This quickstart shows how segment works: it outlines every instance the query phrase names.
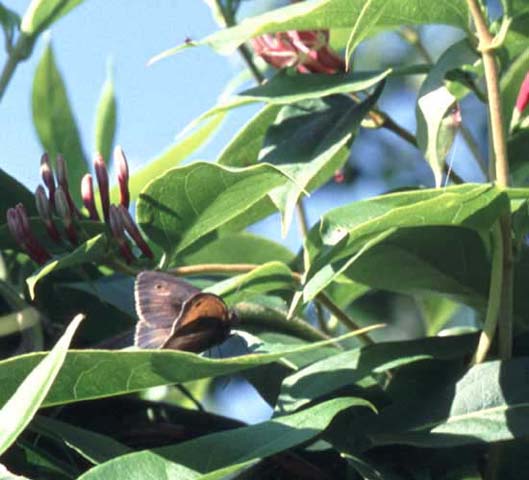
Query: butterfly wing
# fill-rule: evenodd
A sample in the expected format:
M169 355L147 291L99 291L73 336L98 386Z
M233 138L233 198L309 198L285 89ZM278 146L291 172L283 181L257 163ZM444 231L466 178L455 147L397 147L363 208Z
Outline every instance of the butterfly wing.
M168 274L152 271L144 271L137 275L134 290L136 312L140 316L136 328L134 344L143 348L160 348L171 334L174 327L179 321L183 312L183 306L190 299L199 294L200 290L186 282Z
M214 294L206 293L199 293L184 303L181 316L175 323L171 334L167 340L161 347L166 348L199 352L203 351L216 344L220 343L228 337L230 329L230 314L226 305L222 299Z

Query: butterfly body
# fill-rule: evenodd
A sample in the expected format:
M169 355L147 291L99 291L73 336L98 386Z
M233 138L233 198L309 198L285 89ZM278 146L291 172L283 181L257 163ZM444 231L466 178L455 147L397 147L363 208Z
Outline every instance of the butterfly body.
M134 295L136 311L139 317L135 334L135 345L144 348L163 348L199 352L206 350L215 345L223 342L229 335L236 318L219 296L209 293L202 292L197 288L184 281L166 273L151 271L143 271L136 278Z

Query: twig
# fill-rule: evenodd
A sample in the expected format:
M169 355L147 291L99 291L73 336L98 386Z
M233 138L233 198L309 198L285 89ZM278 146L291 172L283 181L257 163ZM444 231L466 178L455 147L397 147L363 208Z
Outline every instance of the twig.
M493 37L488 28L487 24L477 0L466 0L474 22L479 43L478 48L481 53L484 69L488 100L493 155L491 172L500 187L509 187L509 169L505 134L503 122L498 70L494 53L496 46ZM512 344L512 307L513 283L511 221L510 212L501 218L501 224L504 250L503 275L499 324L499 349L500 357L505 360L511 358Z

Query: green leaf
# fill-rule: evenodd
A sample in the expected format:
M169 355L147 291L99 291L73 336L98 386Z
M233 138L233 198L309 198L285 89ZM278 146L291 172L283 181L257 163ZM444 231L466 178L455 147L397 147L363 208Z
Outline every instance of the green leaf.
M279 290L294 290L297 285L293 280L292 271L284 264L280 262L270 262L260 266L248 273L236 276L217 283L204 290L223 297L228 304L235 304L239 301L255 295L262 294Z
M423 226L421 227L399 229L385 236L381 241L367 249L343 270L343 275L355 282L372 288L413 295L432 292L448 295L453 299L483 309L487 304L490 267L489 258L482 239L478 233L470 229L458 227L436 226Z
M350 59L355 49L365 38L369 36L378 23L384 11L391 3L386 0L367 0L364 4L351 30L346 46L345 58L346 60L347 70L349 70L350 64Z
M28 424L43 402L54 382L64 362L70 342L83 317L79 314L70 324L63 335L52 350L48 354L40 355L43 359L23 377L17 377L13 386L17 389L11 389L12 396L3 395L2 408L0 412L0 454L6 451Z
M83 243L72 252L47 263L34 274L26 280L31 298L34 299L35 295L35 289L38 282L51 273L68 268L70 268L87 263L100 260L106 253L107 242L105 234L100 234Z
M74 450L93 464L97 464L105 462L111 459L128 453L132 451L131 449L117 441L107 436L80 428L50 417L37 415L30 425L30 429L37 434L50 438L65 444Z
M83 2L83 0L32 0L23 16L21 24L21 31L27 35L35 36L52 25L56 21Z
M394 342L385 342L339 353L319 361L288 376L283 382L279 399L276 409L281 412L292 412L319 398L323 397L346 386L354 384L373 375L396 369L401 366L432 359L448 359L462 357L472 352L476 344L476 335L468 335L440 338L426 338L417 340Z
M32 101L33 119L38 136L43 147L49 154L54 163L57 154L63 154L68 168L68 178L70 186L70 192L74 199L81 203L80 186L82 177L88 169L85 155L82 148L79 132L72 111L61 75L57 68L51 43L46 48L38 64L33 83Z
M260 165L243 169L230 168L203 162L196 162L188 166L169 170L162 176L150 182L141 193L137 206L137 214L138 222L149 238L162 247L172 257L190 247L198 240L226 224L238 216L243 214L262 199L275 187L290 180L278 169L270 165Z
M368 90L378 84L392 73L392 68L381 72L360 72L330 75L318 74L293 74L286 71L279 72L270 80L264 84L242 92L234 99L250 99L255 102L259 101L276 104L288 104L300 102L306 100L316 99L341 93L346 94Z
M203 474L189 478L217 479L238 471L258 459L265 458L309 441L326 429L335 416L342 411L354 407L375 408L365 400L357 398L337 398L291 415L274 418L263 423L208 435L173 446L163 447L152 451L129 454L94 468L82 476L79 480L93 480L107 478L129 480L149 478L151 462L169 467L173 466L172 461ZM166 478L182 478L166 476Z
M115 136L117 119L117 106L112 75L109 67L106 81L103 86L97 108L95 122L95 150L102 155L108 167L111 164L112 158L111 154Z
M418 144L433 171L437 188L442 185L443 169L448 152L452 144L455 132L450 112L460 98L469 91L465 89L457 95L450 91L445 78L447 73L461 66L474 63L478 58L467 40L463 40L448 48L434 65L422 85L419 91L416 111L417 129L417 138ZM444 138L447 131L451 133L448 139Z
M181 263L190 265L197 264L213 263L234 264L246 263L253 264L262 264L273 261L276 261L288 264L294 261L295 257L294 253L282 245L264 237L245 232L226 234L217 239L210 242L197 251L184 256Z
M529 394L529 385L526 380L526 373L529 366L529 359L523 357L508 361L492 361L472 367L457 383L441 387L420 398L409 397L384 409L378 418L371 424L367 433L373 445L403 444L423 447L452 447L485 442L489 443L515 439L528 436L529 403L527 399Z
M461 306L455 302L443 296L431 294L420 295L416 300L423 317L427 336L435 335L453 318L456 313L460 310Z
M22 184L3 170L0 168L0 184L2 187L0 190L0 225L6 222L6 213L9 208L13 207L18 203L24 204L28 215L36 215L37 211L36 210L34 195Z
M44 401L42 406L51 406L136 392L151 387L179 383L231 374L261 365L265 365L300 353L319 349L333 343L356 335L356 332L331 340L323 341L297 347L288 346L273 353L253 354L219 360L215 360L183 351L155 350L129 351L85 350L71 351L67 354L64 365L49 393ZM45 355L44 353L32 353L5 360L0 362L0 380L2 384L0 391L0 402L5 402L15 391L20 383L31 371Z
M367 251L400 228L407 227L440 226L463 226L483 232L488 230L501 213L508 210L509 204L507 196L494 186L466 184L461 186L448 187L442 190L428 189L389 194L357 202L329 211L311 230L307 239L306 247L310 258L310 266L304 291L305 302L311 299L320 291L328 285L339 275L350 267Z
M132 201L137 199L140 193L147 183L153 179L164 174L165 171L178 165L205 144L220 126L225 117L225 114L219 114L203 125L195 131L182 139L169 148L156 158L150 161L147 165L136 172L131 173L129 181L129 188ZM116 201L119 197L119 186L115 185L111 190L111 200Z
M357 72L350 74L339 74L333 75L313 74L309 75L299 74L293 74L283 71L279 72L271 79L263 85L249 89L228 99L224 99L217 105L194 120L186 129L193 128L207 118L226 113L230 110L258 102L264 102L270 104L289 104L312 99L317 99L339 93L351 93L364 90L372 87L391 74L423 73L424 68L404 69L398 72L390 69L384 71L366 72ZM258 114L255 120L261 122ZM226 164L233 164L226 160Z
M218 157L217 163L222 165L238 167L246 167L257 163L260 150L264 141L267 130L276 118L281 108L281 105L269 104L263 107L254 117L247 122L231 140Z
M290 30L300 30L346 28L352 29L364 6L365 0L320 0L306 3L298 3L281 8L244 20L237 26L219 31L192 45L208 45L223 53L231 53L241 44L256 36L271 32L278 32ZM442 2L430 3L426 9L423 0L408 0L404 3L400 0L387 0L388 5L375 23L370 26L396 27L405 24L413 25L424 24L445 24L454 26L468 30L468 15L465 0L447 0ZM156 57L151 62L174 54L191 45L186 45L173 48L162 53Z
M362 121L377 101L385 84L381 83L374 93L360 104L341 96L336 96L286 107L281 111L274 124L268 131L260 161L278 165L296 181L276 188L270 194L270 198L282 214L282 235L286 236L293 217L296 206L303 190L312 190L328 180L333 174L346 160L350 144L355 136Z

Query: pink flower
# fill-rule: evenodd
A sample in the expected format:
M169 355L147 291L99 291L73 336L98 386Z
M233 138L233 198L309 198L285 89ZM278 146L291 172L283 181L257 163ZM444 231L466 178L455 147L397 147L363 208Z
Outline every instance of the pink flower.
M300 73L316 73L331 74L345 71L345 63L342 58L329 48L329 34L327 30L298 31L294 30L272 34L265 34L251 40L254 52L275 68L295 67Z

